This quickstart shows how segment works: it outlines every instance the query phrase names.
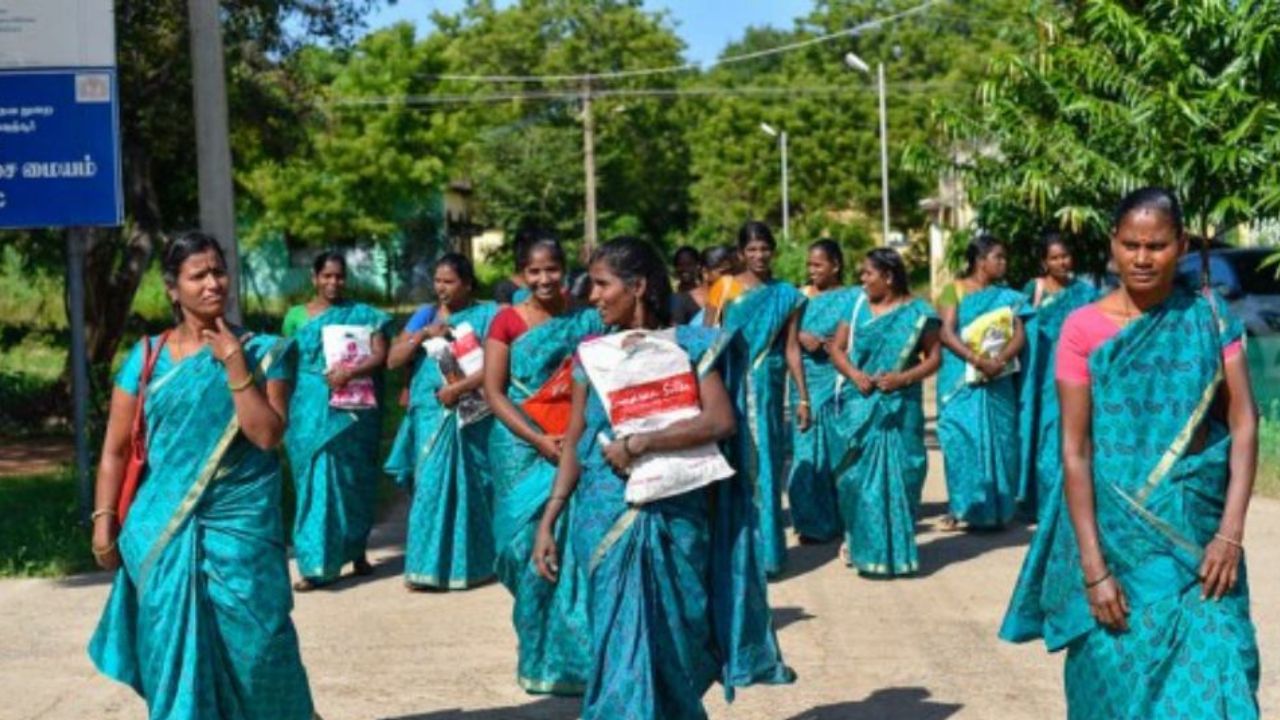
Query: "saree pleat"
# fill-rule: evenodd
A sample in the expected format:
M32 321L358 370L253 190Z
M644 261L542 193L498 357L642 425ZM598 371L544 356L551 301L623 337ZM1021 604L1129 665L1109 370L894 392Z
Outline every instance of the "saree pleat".
M834 464L841 517L851 566L862 574L882 576L908 575L918 570L915 524L927 469L922 389L919 383L887 394L878 390L864 396L852 383L842 383L837 398L823 409L829 445L839 450ZM869 374L906 371L917 361L920 338L938 323L935 313L924 301L914 300L876 317L865 304L861 304L851 332L854 339L850 354L854 366Z
M795 674L782 662L768 605L765 575L755 537L757 512L748 476L741 474L708 487L640 506L628 506L624 499L625 487L603 460L598 437L610 427L598 395L589 392L586 429L578 449L582 472L577 490L575 515L560 524L570 527L575 556L590 559L588 586L591 660L583 711L584 720L627 718L695 720L707 717L701 700L711 685L719 680L730 700L735 689L758 683L792 683ZM702 328L678 327L677 342L696 359L700 372L718 368L741 411L743 387L737 380L745 366L745 348L737 337ZM747 444L736 437L721 448L736 467Z
M281 472L276 454L253 447L240 433L225 373L206 348L151 382L147 397L148 470L118 540L123 563L88 651L101 672L133 687L146 701L152 720L226 720L311 719L314 710L290 615L292 605L280 512ZM259 369L259 379L276 363L288 364L288 345L268 336L258 336L246 343L245 354Z
M1021 444L1017 501L1023 507L1039 516L1042 505L1052 494L1060 491L1062 471L1060 455L1058 395L1053 371L1053 359L1059 335L1066 318L1075 310L1093 302L1097 297L1097 290L1082 282L1074 281L1060 291L1043 297L1025 324L1027 344L1022 356L1022 369L1020 381L1019 436ZM1035 301L1035 281L1023 290L1029 306Z
M942 448L951 515L975 528L1001 528L1012 519L1017 509L1016 498L1019 478L1018 397L1017 374L974 385L964 381L965 361L945 347L938 381L939 405L938 437ZM990 287L964 297L957 310L958 335L969 324L988 312L1007 307L1019 315L1024 314L1022 294L1004 287Z
M824 349L813 353L801 350L811 411L811 426L803 433L793 423L791 433L792 454L787 489L792 524L799 536L821 540L829 540L840 536L841 526L830 450L826 441L826 424L830 416L820 412L836 393L838 375ZM828 291L808 300L800 316L799 330L824 338L833 337L840 322L848 320L858 290L841 288ZM793 391L792 408L798 402Z
M748 458L747 472L752 476L759 508L761 553L768 575L776 575L782 571L786 560L785 521L782 508L782 500L788 430L783 409L786 384L785 331L787 320L805 304L805 298L796 288L784 282L774 281L756 287L735 298L724 310L722 329L741 334L749 348L750 367L746 377L746 429L754 447Z
M368 537L375 519L379 470L377 460L381 430L381 408L362 410L343 410L329 407L330 389L326 381L322 331L326 325L369 325L375 334L384 332L390 316L361 303L345 303L333 306L314 317L299 329L293 340L298 348L298 373L290 407L290 423L284 440L296 493L296 507L292 541L299 574L312 581L327 582L338 577L343 566L364 556ZM381 373L374 377L381 396Z
M584 689L589 665L589 635L587 623L585 560L577 556L567 538L567 526L577 509L576 499L567 504L557 537L561 560L559 581L551 585L538 576L531 561L537 527L554 479L555 467L498 421L490 433L489 448L494 498L493 527L497 577L514 596L513 621L519 642L517 679L522 688L532 693L580 694ZM604 330L596 311L576 311L547 321L516 339L510 347L509 398L517 405L533 395L556 371L583 338Z
M1229 469L1230 437L1224 424L1208 412L1222 380L1221 348L1244 333L1241 324L1225 314L1225 302L1216 298L1220 322L1206 299L1183 290L1137 319L1090 355L1095 506L1103 557L1130 601L1129 631L1113 633L1095 622L1089 612L1077 547L1061 492L1051 498L1029 550L1001 630L1001 638L1017 642L1043 637L1050 652L1067 648L1064 677L1069 716L1073 720L1134 720L1159 717L1216 720L1257 718L1258 652L1249 610L1248 580L1242 561L1238 585L1220 601L1202 600L1197 574L1205 546L1212 540L1223 511ZM1203 433L1204 448L1191 451L1197 431Z
M493 542L491 486L484 457L493 423L492 417L461 427L456 411L440 406L435 393L447 383L436 361L420 355L410 387L410 402L383 469L402 486L412 485L412 497L408 515L404 579L408 586L462 590L494 578L495 552ZM474 328L478 338L483 339L498 307L484 303L452 314L448 322L453 328L466 321Z

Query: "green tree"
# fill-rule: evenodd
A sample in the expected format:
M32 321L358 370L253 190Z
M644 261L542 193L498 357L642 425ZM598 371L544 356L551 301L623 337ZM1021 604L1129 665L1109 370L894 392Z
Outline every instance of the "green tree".
M799 50L716 67L700 83L741 89L779 87L793 90L786 95L728 97L703 103L705 110L689 129L695 181L692 194L700 234L723 237L750 215L762 215L775 226L781 219L780 173L776 141L760 131L761 121L789 132L791 209L793 216L819 215L818 227L851 224L880 237L881 174L876 81L844 65L844 53L853 51L874 69L877 62L886 64L892 221L895 227L906 230L920 223L919 201L934 191L933 175L901 164L904 149L928 136L928 103L939 98L961 98L971 93L991 52L1023 43L1018 3L1007 0L979 0L965 4L945 4L843 39L813 44ZM808 15L797 20L793 29L751 28L722 55L737 56L847 30L919 4L904 1L819 2ZM816 238L796 237L797 243Z
M1105 255L1109 209L1122 194L1146 183L1174 187L1183 201L1193 231L1207 235L1280 208L1280 6L1278 0L1121 2L1116 0L1088 0L1077 4L1044 4L1036 8L1038 28L1034 49L1000 55L992 62L975 103L942 103L937 109L936 142L913 155L915 163L961 176L976 207L980 225L1020 244L1026 259L1030 240L1042 228L1053 225L1078 236L1094 264Z
M449 115L426 112L408 105L407 99L430 94L434 82L429 78L443 69L438 44L416 41L413 25L405 23L367 35L350 49L306 48L290 60L291 70L310 91L311 109L302 117L307 137L283 160L266 159L238 174L257 215L249 240L280 232L294 245L324 246L336 243L384 239L402 230L443 187L457 132Z
M88 354L97 382L105 386L107 373L123 334L134 297L143 274L170 231L197 225L195 142L186 0L115 0L126 224L122 229L94 229L89 233L86 267L86 315ZM334 0L323 4L305 0L240 0L222 3L233 152L237 165L287 155L302 138L296 121L302 108L282 62L299 46L299 38L321 39L339 46L349 41L361 17L377 0ZM65 267L60 239L51 232L5 233L4 240L25 249L33 261L53 267Z
M457 172L475 179L476 196L486 222L511 232L527 222L553 226L575 247L583 233L584 181L580 94L586 83L578 80L554 80L543 83L449 83L450 92L484 94L545 94L553 98L478 105L454 110L460 124L475 133L462 152ZM500 9L492 0L477 0L455 15L435 14L433 20L448 43L446 55L452 73L466 75L570 75L680 65L683 46L665 14L644 11L641 0L524 0ZM602 236L611 229L638 228L655 239L687 224L688 151L684 141L684 120L675 104L659 98L610 98L611 90L673 90L676 76L660 74L615 79L597 78L590 83L592 91L604 94L593 102L596 133L599 224Z

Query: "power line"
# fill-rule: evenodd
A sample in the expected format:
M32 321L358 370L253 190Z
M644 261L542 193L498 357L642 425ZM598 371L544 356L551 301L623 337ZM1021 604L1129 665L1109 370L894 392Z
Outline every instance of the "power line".
M702 70L703 66L696 62L672 66L580 74L542 75L478 75L438 74L422 75L427 78L448 81L491 83L543 83L600 81ZM866 21L847 29L771 48L718 59L706 67L711 68L753 60L774 55L863 33L923 12L948 0L928 0L909 9L882 18Z
M531 90L474 94L386 96L357 98L340 98L329 103L335 107L347 109L394 106L408 107L491 103L512 101L579 100L583 97L581 91L563 90ZM592 90L592 98L642 98L675 99L683 97L779 96L798 95L808 96L871 93L873 89L857 85L803 87L733 87L649 88ZM954 81L920 81L895 84L895 91L922 92L958 86Z

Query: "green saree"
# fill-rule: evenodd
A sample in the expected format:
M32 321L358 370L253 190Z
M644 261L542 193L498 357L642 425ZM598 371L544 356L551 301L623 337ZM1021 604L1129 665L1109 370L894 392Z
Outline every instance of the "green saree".
M1036 281L1032 281L1023 291L1034 314L1025 323L1027 344L1022 356L1019 418L1021 450L1020 471L1017 498L1020 505L1039 514L1039 509L1050 495L1060 491L1062 471L1059 448L1059 411L1057 390L1053 370L1054 351L1065 320L1075 310L1091 303L1097 298L1097 290L1078 280L1055 293L1043 295L1036 304Z
M174 365L163 350L145 399L149 467L117 541L123 563L88 651L99 671L134 688L146 701L151 720L305 720L313 717L312 702L290 614L292 603L280 510L281 474L277 453L256 448L240 432L225 371L206 348ZM289 378L292 359L287 342L261 334L245 342L244 352L259 381ZM136 396L141 354L137 349L117 380L118 386Z
M851 566L864 575L893 576L912 574L918 570L915 524L927 469L922 388L919 383L886 394L877 389L865 396L851 382L842 382L837 399L823 409L829 445L839 453L833 461L840 512ZM865 302L857 303L851 335L850 359L857 368L870 375L907 370L916 363L921 339L939 322L930 305L915 298L876 317Z
M456 410L441 406L435 393L446 384L438 362L417 351L418 362L411 382L409 404L383 468L402 486L412 486L412 498L408 515L404 579L408 586L462 590L494 577L491 488L488 476L487 444L494 421L491 417L460 427ZM482 341L499 306L485 302L451 314L447 323L452 327L468 322Z
M360 303L341 303L320 313L301 326L293 337L299 353L297 380L290 408L290 421L285 441L297 499L293 536L294 555L301 576L319 584L337 579L344 564L363 558L375 517L379 468L377 462L381 430L381 408L362 410L343 410L329 407L330 390L325 377L326 364L321 333L325 325L367 325L376 333L385 333L390 317L384 312ZM381 396L381 373L374 377Z
M824 349L813 353L802 350L802 358L811 411L811 426L803 432L793 425L791 431L791 465L788 478L787 490L792 523L799 536L820 540L830 540L840 536L841 528L830 449L826 439L826 424L830 416L822 413L823 408L831 401L837 390L839 376ZM800 315L799 330L823 338L833 338L839 323L848 321L855 297L861 292L855 288L836 288L809 299ZM793 408L797 401L793 394Z
M1198 572L1204 548L1214 537L1223 509L1229 471L1230 435L1209 409L1222 382L1222 348L1243 334L1242 325L1225 314L1226 303L1216 298L1221 320L1205 297L1181 289L1161 305L1144 313L1090 355L1094 485L1097 522L1103 557L1129 599L1129 631L1115 633L1097 624L1089 612L1077 545L1062 492L1049 496L999 635L1015 643L1042 637L1051 652L1066 648L1065 687L1071 720L1140 720L1163 717L1196 720L1257 719L1258 652L1249 610L1249 590L1243 563L1238 586L1219 601L1202 600ZM1203 432L1204 447L1194 452L1195 437Z
M786 559L785 522L782 509L782 499L788 429L784 415L784 397L787 371L785 359L786 327L788 320L805 305L806 299L793 285L780 281L772 281L748 290L730 302L724 311L721 327L727 331L740 333L749 347L750 367L745 379L746 427L754 448L747 456L745 471L752 476L759 507L761 555L768 575L776 575L782 571Z
M537 527L554 480L555 468L501 422L495 422L489 441L489 454L494 492L494 544L497 555L496 570L499 579L514 596L513 622L518 638L517 683L530 693L581 694L590 664L586 601L586 569L584 561L575 555L564 530L576 510L576 499L568 503L557 539L560 548L561 566L559 582L550 584L537 575L531 560ZM604 329L595 310L579 310L553 318L525 332L511 343L508 396L518 407L552 377L582 339Z

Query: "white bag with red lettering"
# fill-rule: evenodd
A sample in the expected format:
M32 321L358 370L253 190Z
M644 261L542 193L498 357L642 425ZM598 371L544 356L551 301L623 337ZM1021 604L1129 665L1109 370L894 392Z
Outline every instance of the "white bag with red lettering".
M579 345L578 357L609 417L615 437L660 430L682 420L697 416L701 411L697 377L688 354L676 343L674 330L652 332L628 331L595 339ZM633 459L628 477L625 498L628 503L640 504L685 493L732 476L735 472L713 442L683 450L648 453Z

